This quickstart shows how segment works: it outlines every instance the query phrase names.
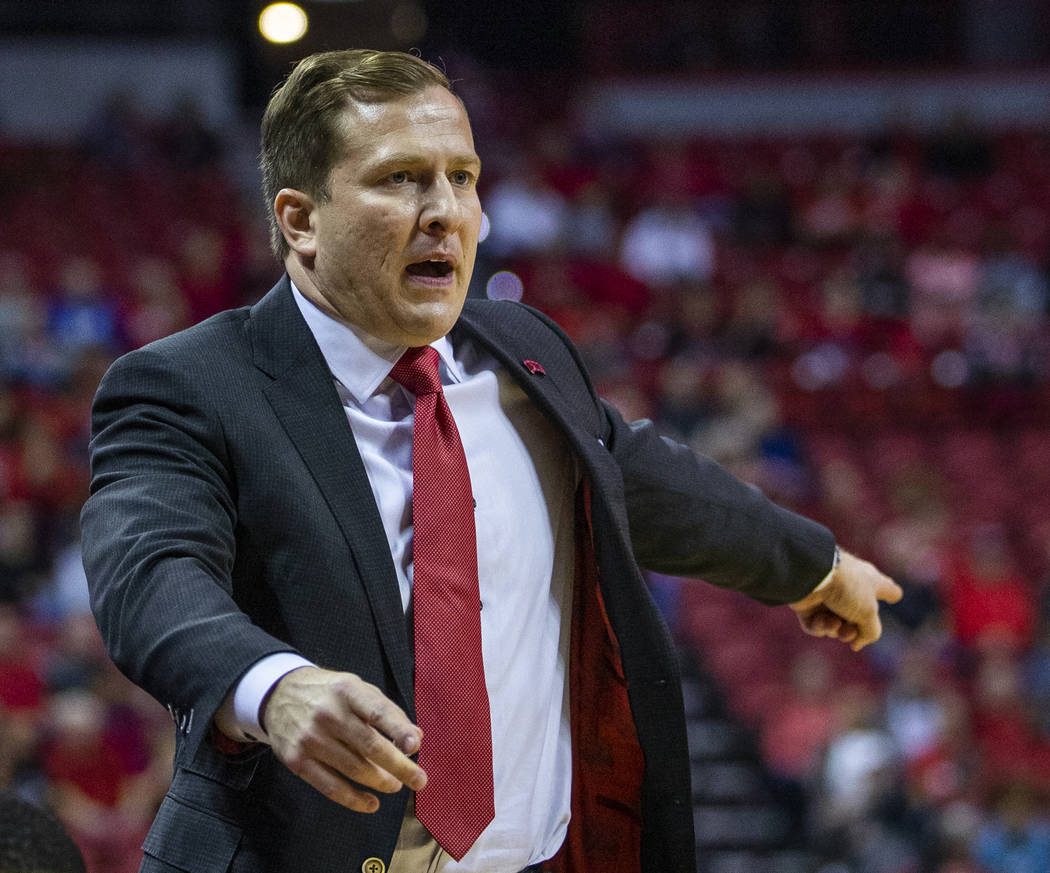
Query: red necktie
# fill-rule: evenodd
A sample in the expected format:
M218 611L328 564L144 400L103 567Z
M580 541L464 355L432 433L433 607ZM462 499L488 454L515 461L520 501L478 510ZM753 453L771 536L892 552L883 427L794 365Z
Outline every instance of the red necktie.
M391 377L416 396L413 441L413 521L415 676L416 712L423 739L418 762L428 775L427 786L416 796L416 816L446 852L459 861L494 817L491 723L482 656L480 611L473 495L463 447L438 376L439 354L430 346L408 349L391 371Z

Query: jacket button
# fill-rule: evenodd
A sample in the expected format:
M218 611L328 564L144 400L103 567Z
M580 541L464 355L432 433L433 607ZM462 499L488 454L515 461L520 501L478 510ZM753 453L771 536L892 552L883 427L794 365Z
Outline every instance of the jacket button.
M364 861L361 868L363 873L385 873L386 869L385 863L380 859L372 856Z

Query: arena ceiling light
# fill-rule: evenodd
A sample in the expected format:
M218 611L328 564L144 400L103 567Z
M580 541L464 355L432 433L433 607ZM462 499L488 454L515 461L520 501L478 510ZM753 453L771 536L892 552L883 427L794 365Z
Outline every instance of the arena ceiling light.
M265 39L273 43L284 44L295 42L304 36L309 26L308 16L302 7L294 3L288 2L278 2L266 6L259 15L258 23L259 31Z

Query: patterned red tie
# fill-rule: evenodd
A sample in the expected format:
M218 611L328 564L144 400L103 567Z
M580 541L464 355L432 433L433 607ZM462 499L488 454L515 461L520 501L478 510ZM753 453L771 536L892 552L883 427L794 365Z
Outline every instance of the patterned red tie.
M460 861L494 816L491 723L482 656L480 610L473 497L467 465L458 430L442 390L438 372L439 353L427 346L408 349L391 371L391 377L416 396L413 441L413 465L415 693L417 718L424 735L418 761L428 776L427 786L416 797L416 816L448 854Z

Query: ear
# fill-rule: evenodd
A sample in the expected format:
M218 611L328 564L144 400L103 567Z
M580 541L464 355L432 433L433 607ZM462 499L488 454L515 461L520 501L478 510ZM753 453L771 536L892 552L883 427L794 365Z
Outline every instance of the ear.
M290 249L303 258L313 258L316 254L315 221L315 205L311 197L305 193L292 188L282 188L276 196L273 207L277 222Z

